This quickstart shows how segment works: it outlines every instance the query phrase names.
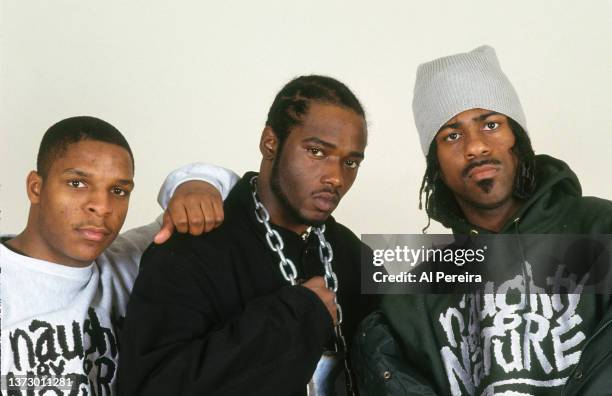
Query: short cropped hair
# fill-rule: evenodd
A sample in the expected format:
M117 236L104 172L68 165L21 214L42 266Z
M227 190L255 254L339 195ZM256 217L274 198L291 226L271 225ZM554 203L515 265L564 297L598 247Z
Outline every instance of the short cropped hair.
M37 172L45 178L53 162L64 154L69 145L85 140L99 141L116 145L122 147L129 153L132 164L134 170L134 158L130 147L124 136L114 126L107 122L97 118L89 116L75 116L59 121L48 129L42 138L37 157Z

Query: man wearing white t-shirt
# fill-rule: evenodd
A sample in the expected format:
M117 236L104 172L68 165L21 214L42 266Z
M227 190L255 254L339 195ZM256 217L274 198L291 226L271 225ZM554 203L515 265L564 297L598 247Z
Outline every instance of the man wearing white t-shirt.
M131 149L122 134L110 124L94 117L73 117L54 124L43 137L37 160L37 171L30 172L27 179L27 193L31 204L27 225L22 233L12 238L1 238L0 250L2 319L1 395L39 394L48 395L110 395L115 393L115 375L119 352L118 337L130 292L137 274L140 257L151 241L162 242L168 238L175 225L179 231L195 234L210 230L223 219L220 191L224 198L238 176L222 168L201 164L182 168L169 176L160 192L159 202L165 208L172 194L176 193L163 219L163 229L161 218L150 224L127 232L117 237L127 214L129 196L133 186L134 163ZM203 180L211 183L184 183L190 180Z

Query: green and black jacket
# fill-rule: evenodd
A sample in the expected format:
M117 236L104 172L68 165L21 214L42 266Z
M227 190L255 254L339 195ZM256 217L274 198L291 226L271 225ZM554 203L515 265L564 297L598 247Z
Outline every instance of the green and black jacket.
M456 294L387 295L382 299L380 310L364 319L356 336L353 358L361 393L367 395L489 395L500 394L525 395L589 395L612 394L612 300L610 294L526 294L511 302L511 295ZM501 230L502 234L514 234L518 238L528 234L612 234L612 202L592 197L583 197L578 178L565 163L549 156L539 155L536 159L536 192ZM460 213L455 211L446 213L445 225L452 228L454 234L483 235L491 232L469 224Z

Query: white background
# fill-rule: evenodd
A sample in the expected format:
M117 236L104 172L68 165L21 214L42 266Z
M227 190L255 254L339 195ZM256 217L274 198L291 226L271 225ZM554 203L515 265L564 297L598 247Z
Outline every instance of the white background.
M346 83L360 98L366 110L369 124L369 145L357 181L334 216L358 233L418 233L426 223L425 213L418 210L418 190L425 167L411 112L412 92L417 64L442 56L467 51L484 43L495 46L503 68L521 97L535 151L550 154L568 162L580 178L585 194L612 199L611 177L612 113L609 99L612 88L612 1L320 1L131 1L1 0L0 17L0 233L20 233L26 222L29 204L25 192L25 176L33 168L40 139L48 127L63 118L76 115L95 115L110 122L123 132L135 152L137 185L124 229L150 222L159 212L154 197L166 173L182 164L199 160L230 167L239 173L259 168L258 140L272 99L283 84L295 76L314 73L331 75ZM430 232L444 230L437 224Z

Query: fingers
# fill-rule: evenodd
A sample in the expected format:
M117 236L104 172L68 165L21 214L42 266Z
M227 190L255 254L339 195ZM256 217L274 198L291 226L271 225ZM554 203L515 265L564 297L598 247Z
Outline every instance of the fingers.
M186 220L187 224L187 228L186 232L188 232L192 235L196 236L202 234L205 230L206 214L202 209L202 204L199 200L194 197L188 197L183 203L187 218Z
M208 232L218 227L223 221L223 207L221 201L213 200L215 201L202 201L200 204L200 208L204 218L203 227L204 232Z
M176 200L172 200L168 206L166 213L169 213L171 220L175 227L177 231L181 233L185 233L189 231L189 222L185 205L183 203Z
M182 184L176 191L168 206L168 210L172 220L177 230L182 233L189 233L195 236L199 235L205 232L209 232L218 227L224 220L223 202L220 194L215 187L206 182L200 181L192 181Z
M214 213L214 225L213 229L219 226L223 223L224 219L224 214L223 201L220 199L212 201L212 205Z
M323 277L321 276L316 276L309 279L302 284L302 285L311 289L325 287L325 281Z
M168 240L172 234L174 230L174 225L172 221L171 217L168 211L165 211L163 217L163 223L161 228L159 232L155 235L154 240L155 244L161 244Z
M328 311L335 326L337 322L337 312L336 295L334 292L327 288L324 278L320 276L316 276L303 283L302 286L306 287L315 293L324 304Z

